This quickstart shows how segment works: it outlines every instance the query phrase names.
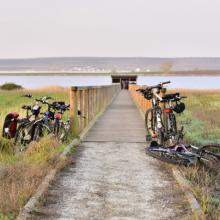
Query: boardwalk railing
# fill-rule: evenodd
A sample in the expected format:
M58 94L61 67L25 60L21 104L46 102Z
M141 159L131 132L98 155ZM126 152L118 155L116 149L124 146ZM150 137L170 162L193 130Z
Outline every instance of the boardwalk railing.
M138 106L143 112L146 112L147 109L151 108L151 101L145 99L143 95L140 93L136 91L136 90L140 88L140 86L134 85L129 85L129 90L131 94L131 95Z
M142 111L144 113L150 108L152 107L151 102L151 100L149 100L145 99L143 95L140 93L136 91L136 90L140 88L140 86L134 85L129 85L129 88L131 95L138 106ZM161 92L161 96L163 96L162 94Z
M101 112L110 104L115 96L120 90L121 89L120 84L116 84L114 85L109 86L93 87L71 87L70 92L70 113L71 129L73 133L74 136L77 136L83 129L87 127L90 122Z

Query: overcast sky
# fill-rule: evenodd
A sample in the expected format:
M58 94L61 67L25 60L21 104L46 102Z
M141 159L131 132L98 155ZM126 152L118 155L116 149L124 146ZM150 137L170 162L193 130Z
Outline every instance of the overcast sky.
M77 56L119 56L166 57L185 56L189 57L196 56L220 56L220 0L0 0L0 58L9 58Z

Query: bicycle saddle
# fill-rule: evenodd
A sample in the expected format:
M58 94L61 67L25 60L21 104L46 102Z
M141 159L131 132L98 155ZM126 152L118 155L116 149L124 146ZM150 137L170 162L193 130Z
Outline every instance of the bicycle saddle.
M174 93L172 94L165 94L162 98L166 100L174 99L181 94L177 93Z
M23 105L22 108L23 109L27 110L31 110L31 106L27 105Z

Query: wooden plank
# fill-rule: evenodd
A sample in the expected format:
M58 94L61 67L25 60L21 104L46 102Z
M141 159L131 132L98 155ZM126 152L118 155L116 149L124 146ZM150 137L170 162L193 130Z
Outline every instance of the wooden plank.
M141 118L140 114L133 101L128 90L122 90L110 106L103 115L96 123L94 127L93 127L87 135L84 141L88 142L90 141L94 141L101 142L99 141L114 142L139 142L146 143L145 136L145 129L143 120Z

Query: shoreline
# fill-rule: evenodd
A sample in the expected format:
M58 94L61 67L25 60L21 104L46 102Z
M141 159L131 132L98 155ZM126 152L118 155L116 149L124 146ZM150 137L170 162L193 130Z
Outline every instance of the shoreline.
M116 75L124 76L122 75L130 76L128 75L134 76L132 75L139 76L145 76L150 77L154 76L161 77L207 77L219 77L220 75L220 71L201 71L197 72L193 71L178 71L166 73L156 72L116 72L118 73L110 72L68 72L56 71L50 72L46 71L26 72L15 71L11 72L4 72L0 71L0 76L103 76L101 77Z

